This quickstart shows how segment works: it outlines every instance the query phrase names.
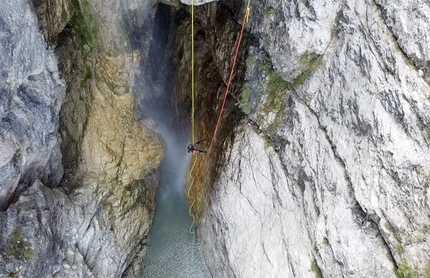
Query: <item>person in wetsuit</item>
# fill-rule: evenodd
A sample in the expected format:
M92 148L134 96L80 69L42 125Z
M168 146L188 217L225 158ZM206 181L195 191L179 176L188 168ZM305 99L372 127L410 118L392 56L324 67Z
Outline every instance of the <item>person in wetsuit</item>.
M188 153L194 153L192 154L202 153L206 153L206 151L201 150L197 149L197 146L201 143L205 141L206 140L203 140L199 141L193 144L188 145Z

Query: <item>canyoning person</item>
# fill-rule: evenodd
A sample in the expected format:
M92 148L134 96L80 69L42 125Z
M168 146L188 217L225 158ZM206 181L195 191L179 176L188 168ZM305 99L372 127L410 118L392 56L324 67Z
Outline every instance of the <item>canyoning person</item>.
M188 145L188 153L192 153L194 154L201 153L205 153L207 152L202 150L196 149L199 144L205 141L205 139L200 141L199 141L193 144Z

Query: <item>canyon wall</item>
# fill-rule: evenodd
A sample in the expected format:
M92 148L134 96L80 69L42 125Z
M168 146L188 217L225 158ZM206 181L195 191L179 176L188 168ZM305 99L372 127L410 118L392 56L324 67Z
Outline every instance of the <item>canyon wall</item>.
M0 128L1 143L0 165L1 169L0 180L0 277L119 277L136 276L140 270L141 259L145 251L145 242L153 214L155 187L158 179L156 170L163 156L163 145L150 131L143 127L135 116L133 83L145 54L131 48L128 37L124 16L138 13L151 22L155 2L137 3L133 1L28 1L4 1L0 4L1 40L1 55Z
M224 134L216 139L217 147L197 191L198 201L196 212L199 216L198 230L204 254L213 277L397 277L430 276L429 231L429 193L430 177L429 126L430 122L428 36L428 3L417 1L317 1L274 1L252 2L245 42L246 61L239 62L246 67L240 94L233 90L230 97L242 114L240 122L229 135ZM223 47L218 47L216 64L224 71L231 65L231 58ZM240 9L231 6L237 25L241 24L246 4L244 0ZM211 32L217 42L228 41L221 33ZM227 114L223 119L223 127L229 126L234 119ZM210 128L215 125L208 119L199 123ZM220 102L220 92L208 91ZM211 108L220 111L215 103ZM229 45L231 53L235 46Z
M429 231L430 133L428 4L424 2L370 0L354 1L269 0L262 2L253 2L222 122L207 164L199 159L197 169L206 166L193 190L201 247L213 277L408 277L430 275ZM163 144L136 119L133 84L146 60L152 38L141 37L139 42L129 41L128 32L149 35L157 3L129 1L19 1L0 3L1 44L0 137L0 275L7 277L104 277L137 276L154 207L154 195L158 165L163 155ZM196 1L195 43L196 57L196 140L208 139L202 147L207 148L215 126L226 87L246 5L246 1L224 1L203 5L205 1ZM176 74L172 79L178 104L190 109L190 9L177 1L165 3L176 7L175 22L178 26L174 50Z

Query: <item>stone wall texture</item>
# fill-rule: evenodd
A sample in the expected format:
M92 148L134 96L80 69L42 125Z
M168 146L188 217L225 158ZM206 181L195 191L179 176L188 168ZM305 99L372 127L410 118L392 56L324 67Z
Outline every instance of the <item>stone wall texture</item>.
M254 43L249 46L245 83L238 104L245 115L232 142L226 141L222 166L199 223L203 251L213 277L333 277L413 277L430 275L429 214L430 109L428 75L428 4L424 1L316 1L285 0L281 1L251 1L251 14L248 29Z
M17 1L3 1L0 5L0 62L1 68L0 89L0 277L119 277L136 276L139 272L142 257L145 251L146 237L153 216L155 187L158 179L156 170L163 156L163 144L135 118L133 85L142 55L130 47L122 16L130 11L151 15L152 1L139 4L134 1Z

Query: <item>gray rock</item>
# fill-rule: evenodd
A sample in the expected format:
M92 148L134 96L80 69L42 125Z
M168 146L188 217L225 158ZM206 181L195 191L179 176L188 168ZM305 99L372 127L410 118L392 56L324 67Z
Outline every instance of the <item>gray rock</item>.
M56 255L61 246L61 241L53 241L52 239L58 236L57 228L53 225L57 217L55 210L51 210L54 200L50 190L41 184L40 181L36 181L29 189L22 194L18 202L10 206L6 213L1 213L0 217L2 225L1 236L3 242L1 250L2 261L1 270L2 275L17 273L24 277L48 277L53 274L53 270L52 265L60 263L62 259Z
M199 228L204 254L213 275L217 277L314 277L321 274L325 277L395 277L397 269L399 275L426 275L429 264L429 199L428 192L430 168L429 131L430 117L429 86L408 59L408 54L417 61L426 61L427 35L419 36L418 27L415 39L398 49L395 36L406 36L406 31L393 34L397 15L389 9L401 11L410 9L407 3L389 3L383 10L372 1L348 1L344 2L322 1L266 1L252 4L251 33L260 38L260 44L250 48L245 88L249 93L249 99L242 99L240 105L247 115L247 119L239 126L234 142L226 148L228 155L209 201L209 209L203 213ZM408 26L425 26L425 15L407 18Z
M0 209L4 210L12 200L14 192L19 180L24 183L30 185L38 178L52 187L58 186L63 174L60 149L60 138L58 133L59 119L59 112L65 96L65 84L59 77L57 66L57 60L53 51L48 49L38 29L37 19L26 1L16 1L14 2L1 2L0 7L0 35L1 39L0 50L0 66L1 70L0 79L0 133L2 154L0 163L2 174L0 185Z
M65 95L65 83L60 77L57 58L50 46L45 43L32 8L26 0L0 3L1 70L0 79L0 237L0 277L117 277L136 276L139 270L135 264L136 259L140 262L145 249L146 237L154 210L154 198L157 175L154 169L162 156L161 150L147 156L146 149L132 143L138 150L135 160L127 160L127 154L133 157L134 152L125 148L124 142L118 142L125 154L117 159L130 164L129 168L118 169L118 164L113 168L115 178L103 179L107 174L94 171L80 177L72 176L66 186L57 187L63 176L62 155L60 151L59 116ZM116 5L113 9L125 4L127 9L135 10L148 7L152 2L146 2L140 6L134 1L123 2L113 1ZM146 141L140 140L139 144L151 146L158 151L162 146L151 133ZM100 8L100 12L114 25L118 19L118 12ZM59 22L45 35L55 40L55 31L64 26L64 22ZM125 136L128 144L137 139L142 128L134 121L136 138ZM61 5L54 5L53 18L62 17ZM124 178L132 167L140 169L130 179ZM79 69L70 67L69 71L79 75ZM79 87L81 76L73 79ZM52 18L46 18L41 25L45 26ZM129 117L134 119L131 111L124 111ZM118 125L131 126L129 121ZM62 20L67 21L69 9ZM127 99L132 104L132 94ZM74 163L84 164L82 159ZM68 60L65 64L74 64ZM83 125L75 120L76 125ZM81 88L76 88L78 94Z
M133 206L141 206L143 212L140 216L140 221L130 222L126 216L122 219L115 219L115 212L120 209L114 204L110 204L108 199L100 203L107 191L98 196L94 194L97 185L83 187L67 195L59 188L51 189L44 186L40 181L36 181L33 185L22 193L17 201L10 206L7 211L0 213L0 237L2 241L0 249L0 276L5 277L11 273L25 277L121 277L125 270L133 261L140 251L136 246L144 245L144 235L148 232L150 221L150 215L145 212L147 206L155 206L145 201L154 199L154 187L142 190L142 199L145 203L136 202ZM136 184L136 189L141 188L142 184ZM87 196L93 196L94 199L88 199ZM127 232L133 230L133 235ZM137 273L130 272L133 276Z
M253 32L260 40L260 46L269 53L270 57L277 57L272 60L273 66L282 76L285 80L291 82L295 79L308 68L308 60L313 57L316 57L325 53L330 44L335 31L338 17L341 7L341 2L328 0L326 1L309 1L295 0L293 1L256 1L251 4L250 24Z
M428 2L424 1L415 1L411 2L406 0L396 2L383 0L376 0L375 2L379 5L384 17L384 21L389 28L400 49L405 52L406 56L419 65L424 66L424 65L429 66L430 56L430 50L428 46L430 43L430 36L428 32L430 25L430 7Z

